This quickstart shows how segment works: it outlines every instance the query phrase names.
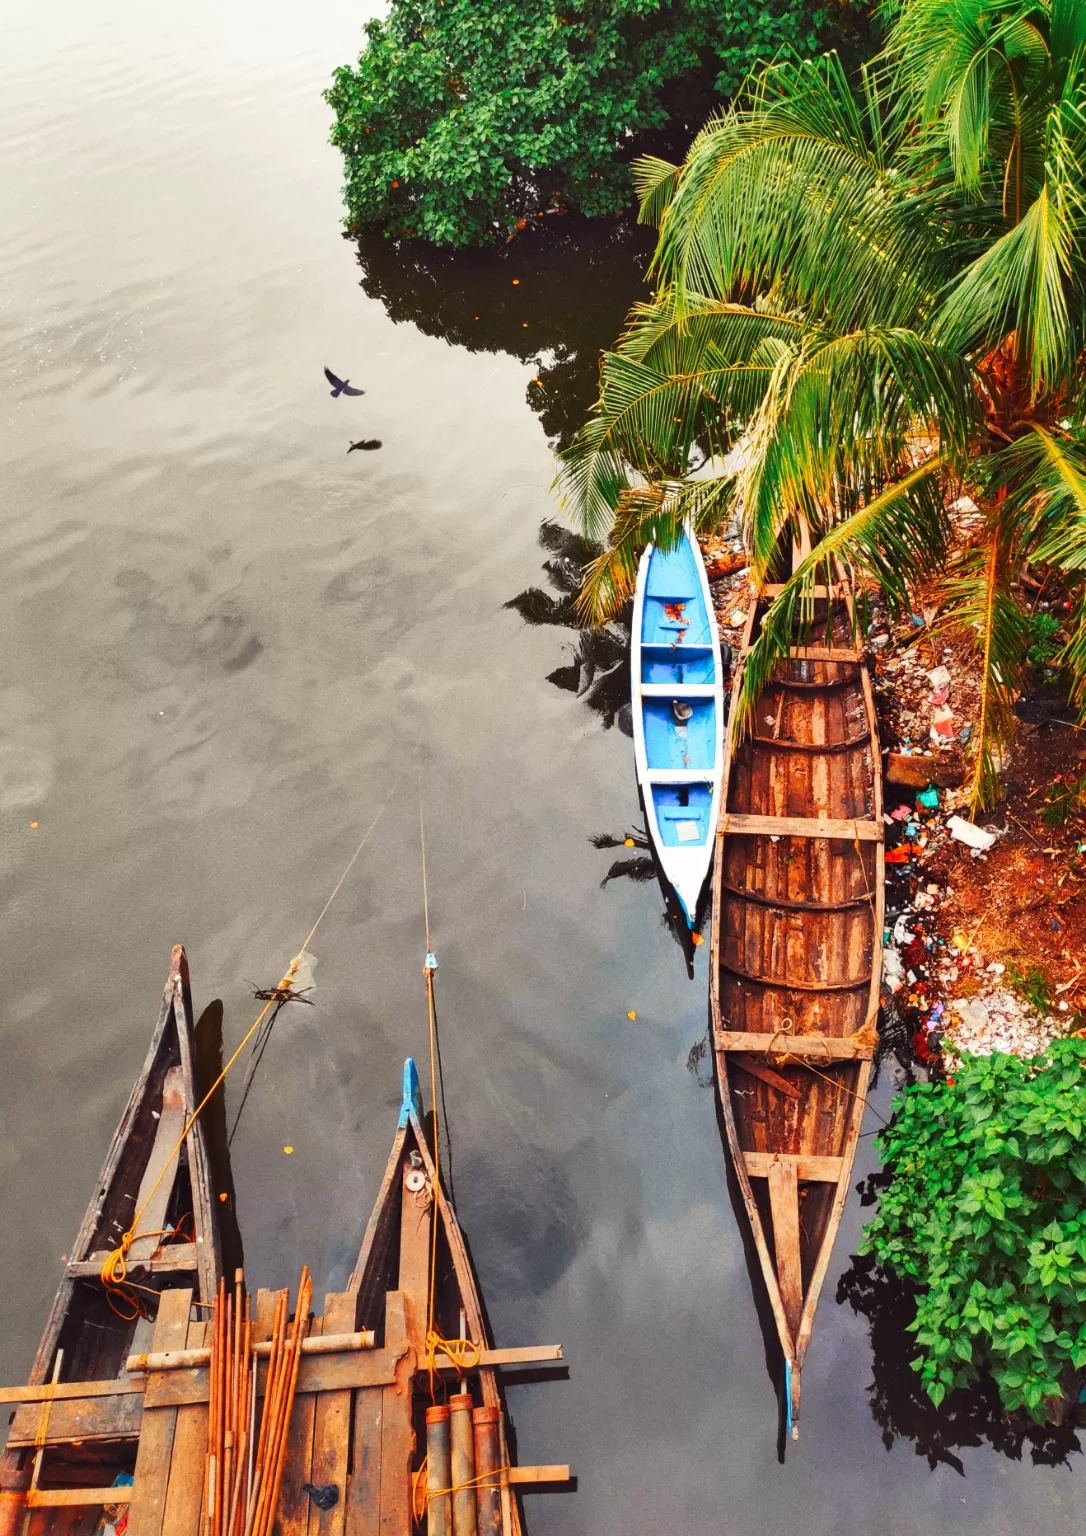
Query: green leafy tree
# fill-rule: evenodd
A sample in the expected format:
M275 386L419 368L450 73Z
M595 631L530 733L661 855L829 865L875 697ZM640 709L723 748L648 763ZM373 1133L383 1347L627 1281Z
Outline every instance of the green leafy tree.
M627 597L646 539L673 540L685 519L711 530L741 508L755 576L790 567L793 543L807 527L815 544L771 609L746 671L742 708L748 712L799 620L813 612L812 588L838 560L879 581L892 605L905 603L912 583L946 568L950 538L946 504L966 490L986 513L983 530L945 573L952 619L975 638L983 686L972 789L974 805L991 802L1030 636L1012 586L1024 560L1053 566L1077 602L1061 658L1080 706L1086 708L1086 432L1083 358L1086 281L1086 9L1081 0L899 0L887 7L888 43L884 56L851 79L837 58L770 67L697 137L682 167L646 158L636 166L644 220L659 225L655 301L634 311L626 334L604 361L600 404L562 464L567 493L587 532L610 546L588 575L582 598L586 613L600 617ZM719 457L741 438L741 464L725 474ZM714 456L708 474L690 475L693 454Z
M700 121L716 95L732 94L755 64L787 50L811 52L832 25L837 33L855 29L850 0L827 6L819 0L568 0L393 0L387 17L366 24L367 43L355 68L339 68L326 98L337 114L331 139L344 153L347 176L345 195L351 228L378 226L393 235L417 236L444 245L469 245L514 228L518 218L572 206L590 215L619 213L630 201L630 169L622 157L633 135L663 127L680 107L684 88L701 92Z
M1007 1410L1023 1408L1042 1423L1047 1401L1073 1393L1086 1362L1086 1042L1076 1037L1055 1041L1045 1057L1028 1062L1012 1056L965 1057L953 1083L913 1085L899 1097L897 1114L879 1139L888 1185L860 1248L918 1290L915 1369L934 1404L984 1371L991 1373Z

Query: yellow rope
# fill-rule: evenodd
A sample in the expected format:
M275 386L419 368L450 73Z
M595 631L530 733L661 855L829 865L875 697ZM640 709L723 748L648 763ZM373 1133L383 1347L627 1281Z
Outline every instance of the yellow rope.
M367 829L336 885L276 989L246 1033L215 1081L188 1119L180 1136L142 1205L133 1217L131 1227L122 1235L120 1243L109 1255L102 1265L100 1277L112 1307L116 1311L113 1299L117 1292L131 1306L137 1301L129 1292L137 1288L127 1278L127 1255L137 1236L156 1236L162 1233L137 1233L138 1223L179 1154L199 1116L225 1080L247 1044L263 1023L272 1007L282 1000L275 995L290 990L305 953L321 922L333 903L385 810L393 793L391 788L379 810ZM117 1313L128 1320L125 1313Z
M511 1463L507 1463L488 1472L478 1474L475 1478L452 1486L446 1489L430 1489L428 1483L428 1456L424 1456L422 1463L413 1475L412 1483L411 1506L414 1523L421 1529L429 1504L433 1499L454 1494L463 1489L475 1487L494 1488L501 1488L501 1476L511 1470ZM419 1508L419 1488L423 1478L427 1478L425 1503Z

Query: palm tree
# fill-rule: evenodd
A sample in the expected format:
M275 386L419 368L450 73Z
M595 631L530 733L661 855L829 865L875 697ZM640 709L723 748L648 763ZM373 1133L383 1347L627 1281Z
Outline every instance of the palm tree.
M1063 657L1077 705L1086 712L1086 434L1083 355L1086 294L1086 6L1081 0L896 0L886 5L887 45L883 56L850 81L836 57L769 68L696 139L682 167L647 159L637 165L643 220L659 225L654 300L634 310L626 333L603 361L600 402L560 465L566 493L588 535L607 544L587 573L579 601L596 619L627 599L645 542L673 543L684 520L711 531L740 508L756 579L784 565L807 529L813 543L773 604L747 668L742 708L747 711L794 631L813 611L813 589L836 560L879 582L892 607L903 605L914 582L942 572L954 624L972 635L980 656L982 692L972 787L974 805L992 801L1026 649L1025 620L1014 587L1024 561L1048 565L1076 600ZM966 491L983 510L983 525L962 550L953 546L947 505ZM737 442L739 468L723 469L722 455ZM690 472L694 453L709 460L703 473Z

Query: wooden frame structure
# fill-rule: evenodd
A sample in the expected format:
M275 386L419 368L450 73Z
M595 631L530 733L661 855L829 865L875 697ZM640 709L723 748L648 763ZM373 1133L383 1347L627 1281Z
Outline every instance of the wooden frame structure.
M0 1468L1 1536L92 1536L105 1505L128 1504L128 1536L206 1536L205 1465L208 1451L213 1299L217 1290L219 1250L199 1120L188 1126L193 1110L191 1004L184 951L177 947L150 1053L119 1127L26 1385L0 1389L0 1403L17 1405ZM495 1452L491 1468L478 1480L480 1517L469 1536L523 1536L517 1488L571 1479L568 1466L514 1467L500 1369L562 1362L560 1346L493 1349L465 1241L424 1134L415 1065L409 1060L393 1149L348 1288L326 1296L323 1315L303 1318L296 1394L287 1424L285 1461L275 1511L279 1536L407 1536L426 1523L429 1494L423 1468L426 1405L456 1389L460 1412L478 1410ZM131 1272L151 1281L153 1320L117 1321L105 1344L96 1339L97 1307L106 1305L98 1244L121 1184L135 1182L137 1211L180 1135L185 1143L172 1180L164 1175L146 1211L174 1211L179 1190L190 1193L197 1208L194 1243L140 1249L139 1229L129 1251ZM283 1291L259 1290L253 1314L257 1402L263 1399L273 1318ZM459 1491L461 1505L475 1507L475 1479L467 1478ZM331 1504L317 1504L312 1489L335 1490ZM182 1119L176 1113L177 1068L183 1081ZM483 1489L489 1493L490 1525L483 1526Z

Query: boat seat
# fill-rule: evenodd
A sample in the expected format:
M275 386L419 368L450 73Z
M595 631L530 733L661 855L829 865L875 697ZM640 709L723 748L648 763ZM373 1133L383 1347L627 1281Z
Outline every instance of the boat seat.
M704 813L703 808L677 805L657 805L656 809L657 817L662 820L674 820L679 821L686 820L697 821Z
M183 1069L175 1065L165 1074L161 1106L153 1145L134 1208L134 1213L139 1213L139 1231L150 1235L143 1237L137 1236L130 1247L128 1258L129 1265L150 1260L162 1241L160 1233L165 1224L166 1214L176 1175L176 1165L173 1178L163 1172L185 1129L186 1113Z

